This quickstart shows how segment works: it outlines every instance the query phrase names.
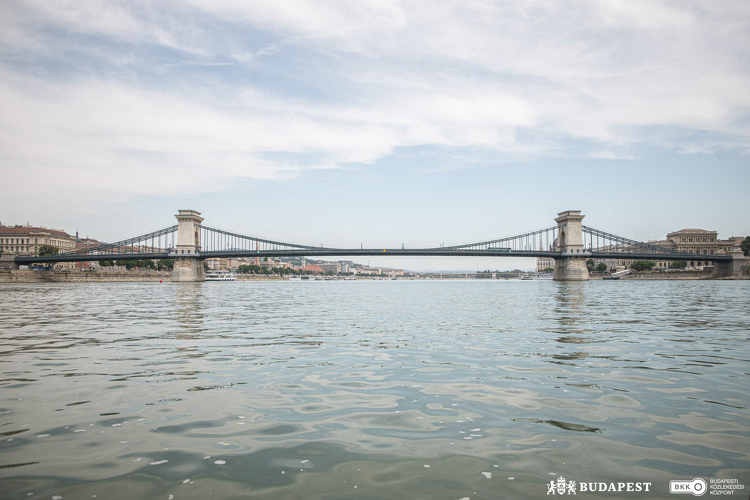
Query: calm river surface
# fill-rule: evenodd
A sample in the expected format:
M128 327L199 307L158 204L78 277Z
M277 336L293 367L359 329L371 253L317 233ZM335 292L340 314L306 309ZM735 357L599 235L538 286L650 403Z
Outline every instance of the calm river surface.
M748 498L750 483L750 281L661 281L562 283L547 281L449 281L159 283L0 284L0 499L188 499L259 498L286 499L458 499L546 498L549 481L604 482L651 482L650 492L595 493L578 491L578 498L679 498L668 493L669 480L733 478L746 487L731 498Z

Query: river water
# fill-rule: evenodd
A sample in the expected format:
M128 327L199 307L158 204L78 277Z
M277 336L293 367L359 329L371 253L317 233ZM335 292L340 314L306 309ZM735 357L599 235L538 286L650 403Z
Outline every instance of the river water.
M750 281L596 281L575 284L546 281L450 281L247 282L187 284L156 283L10 284L0 285L0 499L185 499L262 498L285 499L487 499L547 497L549 481L652 483L648 492L594 493L577 491L584 498L677 498L668 493L669 480L729 478L746 486L732 498L747 498L750 481Z

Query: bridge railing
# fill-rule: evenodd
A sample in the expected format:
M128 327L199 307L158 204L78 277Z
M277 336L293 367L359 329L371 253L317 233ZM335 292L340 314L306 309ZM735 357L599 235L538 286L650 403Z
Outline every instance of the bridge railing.
M517 235L474 243L444 247L438 247L443 250L470 251L492 251L494 252L506 250L508 253L522 251L559 251L557 240L558 234L558 227L554 226L547 228L541 229Z
M165 258L175 246L177 239L177 225L169 227L116 242L87 247L59 253L55 255L37 256L21 256L15 259L20 262L45 262L86 261L109 260L113 258L124 260L130 257L134 259L153 258Z
M198 255L216 256L264 254L281 256L285 255L382 255L387 250L333 248L304 245L251 236L202 225L196 225L199 235ZM52 262L164 258L172 255L177 244L178 225L166 228L116 242L78 249L52 256L20 256L15 259L19 262ZM511 236L467 244L417 249L390 249L388 255L449 255L534 256L556 257L561 250L558 244L558 227L554 226ZM596 258L606 259L610 256L630 256L625 258L651 258L663 260L721 260L729 256L698 254L629 239L586 226L582 226L584 251Z
M708 255L680 250L667 246L663 246L642 242L619 236L600 230L586 226L582 226L584 245L585 249L589 252L613 254L636 254L651 255L658 257L692 258L701 259L708 257Z
M236 233L203 225L196 226L200 232L200 252L241 252L246 253L254 251L266 252L271 251L300 250L320 250L320 247L316 247L291 243L272 240Z

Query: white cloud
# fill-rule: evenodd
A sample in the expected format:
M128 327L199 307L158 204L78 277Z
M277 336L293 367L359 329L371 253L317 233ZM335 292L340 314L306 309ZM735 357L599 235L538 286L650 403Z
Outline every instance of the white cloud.
M264 56L268 56L276 54L282 50L279 47L273 44L272 44L255 51L246 51L242 53L237 54L233 54L231 57L236 60L242 62L247 62L255 58Z
M657 144L684 153L703 153L726 147L745 151L750 132L742 121L750 108L750 80L745 52L750 43L750 10L746 2L687 2L616 0L543 4L532 2L406 2L388 1L250 2L227 0L119 4L102 0L59 2L31 0L0 5L0 55L3 59L0 89L0 169L19 178L32 174L55 181L48 184L107 197L219 190L238 178L283 181L306 169L342 168L352 163L373 163L404 146L467 147L506 155L581 155L594 158L636 158L628 148L640 143ZM591 143L590 150L569 152L566 145L572 140ZM230 65L239 73L230 78L214 74ZM671 130L669 137L654 132L654 126ZM8 195L20 198L32 193L23 189ZM186 79L171 76L178 71L192 72ZM703 131L709 135L696 143L694 133ZM64 66L62 76L49 66Z

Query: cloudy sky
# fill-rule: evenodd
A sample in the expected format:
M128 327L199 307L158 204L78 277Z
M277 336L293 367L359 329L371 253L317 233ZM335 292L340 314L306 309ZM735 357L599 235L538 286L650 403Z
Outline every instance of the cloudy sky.
M3 0L0 13L0 222L53 226L112 241L173 224L177 208L203 211L207 224L249 234L307 244L385 246L454 244L515 234L550 225L557 211L583 209L588 225L636 239L663 238L667 231L693 226L720 231L720 237L750 233L747 198L750 173L750 3L745 0L699 1L618 0L554 2L514 1L275 1L203 0L149 2L90 0ZM523 262L412 259L371 262L414 269L530 266Z

